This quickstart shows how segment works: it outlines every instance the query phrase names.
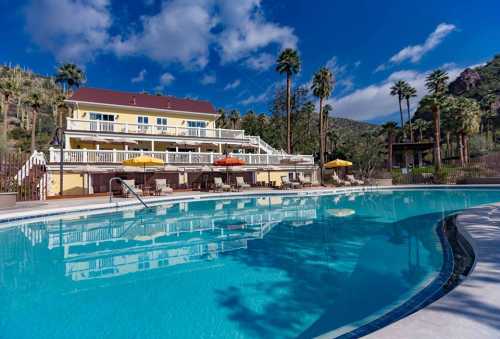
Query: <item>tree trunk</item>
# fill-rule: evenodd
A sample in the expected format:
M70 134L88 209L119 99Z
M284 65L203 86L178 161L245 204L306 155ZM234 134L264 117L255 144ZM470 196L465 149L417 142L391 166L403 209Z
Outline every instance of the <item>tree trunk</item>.
M464 159L466 164L470 163L469 162L469 140L467 135L465 134L463 134L463 138L464 154Z
M291 121L291 75L287 73L287 148L288 154L292 154L292 142Z
M450 131L446 131L446 148L447 146L446 152L446 156L447 158L451 157L451 147L450 136L451 132Z
M424 141L423 140L423 132L421 128L419 130L420 142Z
M461 167L464 167L465 164L464 151L463 136L461 132L457 137L457 139L459 147L459 155Z
M402 107L402 103L401 105L402 99L400 95L399 97L399 105L400 115L401 123L401 127L403 131L403 139L406 140L406 133L404 129L404 121Z
M324 139L323 135L324 131L323 106L323 99L324 98L320 97L319 105L320 104L319 110L320 130L319 132L320 136L320 182L322 186L323 184L323 177L324 157Z
M34 153L36 146L36 136L37 118L37 109L33 109L32 114L32 120L31 139L31 153Z
M407 107L407 112L409 125L410 131L410 140L412 144L414 141L413 129L412 124L410 110L410 103L409 99L406 99Z
M8 122L8 117L9 101L9 97L8 95L4 95L4 101L2 106L3 112L3 120L4 118L3 125L3 141L4 139L6 143L7 142Z
M388 147L388 170L390 171L392 170L393 162L393 136L391 132L388 137L389 138Z
M440 111L439 107L435 106L433 108L434 131L434 162L435 168L436 170L440 170L442 165L441 160L441 155L440 134Z

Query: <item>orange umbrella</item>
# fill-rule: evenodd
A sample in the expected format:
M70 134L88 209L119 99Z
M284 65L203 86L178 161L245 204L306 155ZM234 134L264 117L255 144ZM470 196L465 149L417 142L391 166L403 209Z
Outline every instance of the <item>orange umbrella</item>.
M241 159L234 157L226 156L225 158L219 159L214 162L215 167L216 166L225 166L226 168L226 182L229 183L229 175L228 171L229 167L237 166L241 166L245 165L245 161Z

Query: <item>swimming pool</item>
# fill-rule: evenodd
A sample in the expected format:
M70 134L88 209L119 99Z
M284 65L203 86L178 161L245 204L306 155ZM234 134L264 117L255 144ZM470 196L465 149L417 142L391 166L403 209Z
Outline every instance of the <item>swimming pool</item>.
M314 196L255 196L165 203L150 209L129 208L113 212L55 216L38 222L22 221L0 231L0 337L5 338L168 338L201 338L312 337L328 332L330 336L342 335L368 323L400 305L430 284L440 273L444 264L443 249L435 227L445 216L464 208L500 201L500 189L435 189L387 190Z

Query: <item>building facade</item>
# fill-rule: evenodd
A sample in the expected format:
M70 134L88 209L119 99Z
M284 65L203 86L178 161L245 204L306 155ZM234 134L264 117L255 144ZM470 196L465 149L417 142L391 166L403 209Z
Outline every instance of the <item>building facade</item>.
M88 88L80 88L66 102L71 112L67 120L64 136L63 165L63 194L68 195L77 195L108 192L107 182L113 175L128 179L134 178L145 183L153 178L166 178L173 188L196 188L208 179L201 177L202 173L215 175L226 170L212 166L214 161L228 154L245 160L245 165L237 168L237 172L253 184L279 184L283 175L294 176L299 170L314 181L316 173L313 156L308 155L294 156L275 149L259 137L247 135L244 130L221 129L216 127L216 120L220 117L213 105L207 101L184 99L167 96L161 96ZM51 148L49 159L49 182L48 195L57 195L59 191L59 167L61 154L59 149ZM147 175L142 175L143 169L131 168L122 165L123 161L142 155L147 155L163 160L165 164L162 168L150 168L144 169Z

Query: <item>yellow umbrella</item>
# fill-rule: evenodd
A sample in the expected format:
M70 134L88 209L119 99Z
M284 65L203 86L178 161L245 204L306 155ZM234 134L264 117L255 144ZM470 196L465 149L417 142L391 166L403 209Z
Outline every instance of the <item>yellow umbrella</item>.
M325 164L324 167L329 169L334 168L343 167L347 167L352 166L352 162L344 160L339 159L335 159Z
M143 167L144 169L144 185L146 185L146 166L162 166L164 165L164 161L160 159L149 156L141 155L141 156L134 158L129 159L122 161L122 164L128 166L134 166Z

